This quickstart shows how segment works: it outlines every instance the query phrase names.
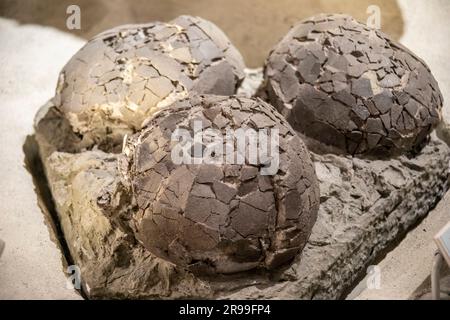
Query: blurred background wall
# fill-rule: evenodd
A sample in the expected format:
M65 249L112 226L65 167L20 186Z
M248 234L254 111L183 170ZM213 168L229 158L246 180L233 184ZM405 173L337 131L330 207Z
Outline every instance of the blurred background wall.
M261 66L269 51L294 23L300 20L319 13L346 13L351 15L362 22L366 22L368 15L366 11L369 5L378 5L381 10L381 29L398 40L403 32L403 20L397 2L392 0L248 0L94 0L0 0L0 16L15 19L22 23L28 23L51 26L87 39L106 29L122 24L151 22L155 20L168 21L182 14L196 15L210 20L222 28L243 55L248 67L256 67ZM66 9L71 3L79 6L81 10L81 30L68 30L66 26Z

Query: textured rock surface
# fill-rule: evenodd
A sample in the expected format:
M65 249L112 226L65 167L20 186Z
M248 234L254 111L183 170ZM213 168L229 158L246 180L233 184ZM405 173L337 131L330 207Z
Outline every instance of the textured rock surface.
M209 270L215 273L231 273L261 267L272 269L291 260L304 246L315 222L319 203L319 192L317 180L309 154L303 143L283 117L270 105L260 100L206 95L200 96L193 95L172 105L154 116L143 129L125 142L124 152L127 156L123 164L125 180L129 181L138 209L129 218L140 242L152 253L193 270ZM173 153L175 144L172 135L176 129L184 128L192 139L197 132L194 121L203 127L203 141L187 145L191 154L191 148L201 147L197 157L209 162L200 164L174 163ZM269 135L275 135L273 149L277 154L273 154L259 137L259 153L256 144L240 151L236 146L258 130L264 130ZM212 133L220 138L219 148L210 149L218 140L207 140ZM273 166L273 172L264 173L262 169ZM238 157L242 157L242 164L237 161ZM261 154L262 149L266 152L265 156ZM231 156L234 160L226 162ZM249 158L255 156L254 162Z
M244 64L241 55L219 28L210 22L200 18L187 16L181 16L168 23L157 22L139 25L125 25L101 33L88 42L67 64L61 72L54 102L57 107L67 118L75 133L80 136L83 146L99 145L103 149L108 149L112 146L121 146L123 135L131 133L140 128L144 120L156 111L187 95L191 91L228 95L233 94L244 77Z
M422 143L440 119L440 114L443 102L437 83L426 64L406 48L391 39L380 31L369 28L346 15L320 15L304 21L292 28L273 50L266 63L265 72L265 83L262 89L270 102L284 115L295 129L314 139L323 142L349 154L364 154L391 155L409 151Z
M313 229L309 242L296 262L281 275L287 280L278 282L267 288L249 287L225 296L229 298L265 298L310 299L336 299L341 297L359 277L365 275L367 266L373 263L377 256L381 253L400 236L404 235L408 229L429 212L443 196L449 187L448 165L450 158L450 149L441 140L433 140L414 158L400 157L390 160L377 160L373 161L334 155L313 155L320 184L321 200L317 222Z
M250 271L238 277L232 275L198 278L191 273L154 256L133 239L133 233L124 225L118 224L118 217L128 217L130 208L121 199L126 198L117 167L117 156L98 151L89 151L77 154L55 152L44 162L63 230L75 263L81 267L85 290L90 298L118 297L207 298L339 298L359 276L365 274L367 266L390 244L430 210L441 197L448 186L449 148L439 140L432 140L416 157L409 159L404 156L390 160L378 160L374 161L333 155L320 155L312 154L321 188L321 202L317 220L309 240L301 255L290 265L272 274ZM45 147L41 136L40 145Z
M119 217L126 214L131 208L126 205L128 194L123 190L117 168L117 156L99 151L89 151L77 154L53 152L46 162L46 170L60 223L74 263L80 267L83 289L89 298L156 298L161 297L180 298L206 296L210 295L210 289L191 274L151 254L136 242L123 226L117 223ZM109 210L105 210L106 199L110 205Z

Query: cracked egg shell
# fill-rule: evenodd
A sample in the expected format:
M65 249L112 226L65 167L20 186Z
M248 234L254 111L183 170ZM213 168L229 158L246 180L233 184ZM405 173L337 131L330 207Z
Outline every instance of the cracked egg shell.
M242 57L223 32L211 22L197 17L181 16L167 23L157 22L146 24L121 26L104 32L96 36L74 55L61 72L54 102L67 118L75 132L84 138L87 145L101 144L108 140L108 144L121 145L123 136L141 128L142 122L156 111L187 95L189 91L226 95L233 94L244 77L244 65Z
M319 204L319 187L312 160L304 143L282 116L270 105L259 99L205 95L193 95L175 103L169 108L156 113L141 131L126 139L120 166L124 182L131 190L138 208L130 220L137 239L153 254L185 267L197 273L232 273L258 268L273 269L292 260L304 247L316 220ZM279 165L272 175L262 175L261 171L264 161L251 162L247 158L244 164L228 163L216 153L219 163L185 164L175 164L171 155L175 145L171 136L176 128L185 128L193 135L194 120L201 122L205 133L208 128L215 130L225 137L227 130L248 129L279 129Z
M378 30L370 28L346 15L331 14L313 17L303 21L292 28L271 52L266 62L264 74L264 83L260 89L261 95L270 101L288 120L294 129L308 137L313 138L311 148L321 145L317 141L334 147L336 151L352 154L365 154L389 156L406 152L419 148L440 120L443 101L438 85L426 64L409 50Z

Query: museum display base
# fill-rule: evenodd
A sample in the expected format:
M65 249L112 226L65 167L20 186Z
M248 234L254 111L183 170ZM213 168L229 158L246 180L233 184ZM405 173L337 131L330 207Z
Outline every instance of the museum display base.
M387 160L371 160L331 154L312 154L320 184L321 203L318 218L308 243L302 253L290 264L274 273L268 273L261 270L231 275L198 277L187 271L153 255L144 249L124 226L117 223L117 218L132 208L126 205L126 193L121 184L117 164L117 155L95 150L72 154L54 151L43 137L36 133L48 184L53 198L54 209L49 201L43 211L54 223L56 233L68 261L80 267L83 292L87 298L165 298L288 299L330 299L341 298L356 282L366 275L367 267L372 264L435 206L448 188L449 182L448 171L450 151L446 144L434 138L414 157L402 156ZM44 179L35 172L36 181Z

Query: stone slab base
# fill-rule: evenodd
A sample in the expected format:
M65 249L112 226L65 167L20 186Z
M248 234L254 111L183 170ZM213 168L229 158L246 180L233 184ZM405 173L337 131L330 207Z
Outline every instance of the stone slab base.
M84 293L90 298L160 298L313 299L334 299L342 297L358 279L366 274L366 268L384 251L433 208L448 188L449 180L448 171L450 152L446 144L436 139L432 140L419 154L412 158L404 156L388 160L373 160L326 154L312 154L320 182L321 202L318 219L306 248L291 264L276 272L269 274L263 271L253 271L242 274L208 278L200 278L147 252L124 227L114 222L114 217L131 208L124 205L126 195L121 186L117 165L117 156L99 151L89 151L73 154L51 151L37 134L44 166L54 201L60 225L72 259L80 267Z

